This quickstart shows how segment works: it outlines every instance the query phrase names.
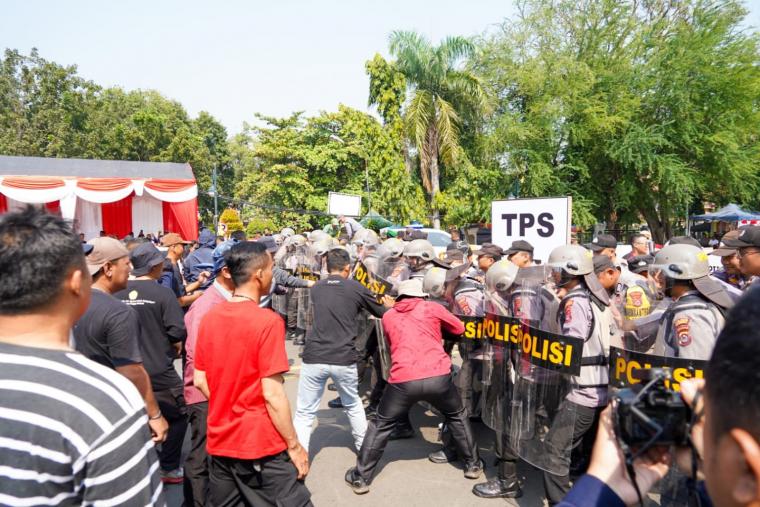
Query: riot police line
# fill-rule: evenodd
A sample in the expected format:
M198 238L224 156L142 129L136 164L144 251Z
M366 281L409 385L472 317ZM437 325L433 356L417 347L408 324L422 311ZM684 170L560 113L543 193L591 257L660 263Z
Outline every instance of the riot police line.
M681 379L701 377L712 344L724 322L724 311L732 305L732 298L710 275L703 250L690 244L668 244L648 263L648 275L621 269L620 281L612 291L600 285L592 250L574 244L555 248L544 265L519 267L496 253L490 263L479 262L477 271L467 246L453 248L446 264L438 261L429 242L418 238L407 243L394 238L381 243L374 232L364 230L347 246L338 245L336 240L312 232L308 239L295 235L287 239L274 259L297 276L314 278L324 275L324 255L332 248L347 248L356 260L352 277L377 295L392 294L396 284L409 278L421 278L429 299L439 302L462 320L466 332L461 336L445 336L448 351L456 347L463 361L458 384L465 405L496 433L495 443L499 469L498 478L473 492L483 497L518 497L521 493L515 464L520 459L543 471L545 492L551 504L559 501L569 488L574 452L587 434L593 434L598 415L611 400L617 404L619 390L662 388L676 393ZM379 319L367 317L357 342L360 348L373 339L381 378L387 378L391 357ZM310 308L307 290L295 289L296 327L308 330ZM447 462L457 458L444 437L444 447L431 462ZM289 312L293 306L282 301L279 306ZM633 421L641 426L651 421ZM655 371L655 379L644 371Z

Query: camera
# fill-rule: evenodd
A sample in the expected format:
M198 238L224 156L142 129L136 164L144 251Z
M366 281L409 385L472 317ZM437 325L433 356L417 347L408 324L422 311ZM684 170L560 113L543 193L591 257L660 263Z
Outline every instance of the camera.
M613 415L617 436L630 447L684 445L688 443L689 422L691 418L691 410L678 393L668 389L666 382L671 379L670 369L653 368L639 370L635 375L641 382L629 388L620 389L614 396L615 403Z

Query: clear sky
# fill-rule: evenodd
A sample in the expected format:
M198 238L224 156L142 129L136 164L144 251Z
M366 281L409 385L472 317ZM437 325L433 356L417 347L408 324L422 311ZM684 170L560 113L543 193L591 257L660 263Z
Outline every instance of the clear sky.
M80 75L104 86L120 86L126 89L154 89L181 102L193 116L203 109L217 117L232 134L240 130L244 121L252 122L254 112L283 117L298 109L312 114L322 110L335 110L340 102L367 111L368 81L363 64L377 52L387 55L388 34L394 29L414 29L436 41L447 35L479 35L515 13L512 0L221 0L213 1L183 0L86 1L82 0L5 0L0 15L0 49L14 48L26 53L36 46L43 57L61 64L77 64ZM760 26L760 0L747 0L750 13L749 25Z

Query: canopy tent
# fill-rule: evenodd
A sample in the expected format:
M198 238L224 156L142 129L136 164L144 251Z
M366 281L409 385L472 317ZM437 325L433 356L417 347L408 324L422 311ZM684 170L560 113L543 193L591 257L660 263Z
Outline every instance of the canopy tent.
M47 209L75 222L75 228L89 238L99 235L101 230L121 238L131 232L137 233L142 229L145 233L176 232L186 239L198 239L197 185L190 164L176 163L96 160L31 157L0 156L0 213L17 209L28 203L44 205Z
M744 210L735 204L729 204L712 213L689 216L690 220L714 222L716 221L729 222L736 222L744 220L760 220L760 213L749 212Z

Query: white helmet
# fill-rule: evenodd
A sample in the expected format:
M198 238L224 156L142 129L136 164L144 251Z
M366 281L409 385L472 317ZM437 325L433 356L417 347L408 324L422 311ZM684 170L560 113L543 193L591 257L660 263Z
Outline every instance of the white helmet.
M280 235L286 238L290 237L295 235L295 231L291 228L287 227L285 228L284 228L280 231Z
M661 270L667 277L678 280L691 280L709 275L710 272L709 267L708 256L701 248L688 244L673 244L665 246L656 253L654 261L650 269L653 271Z
M423 292L427 293L430 297L438 298L442 297L445 291L446 273L445 269L437 267L433 267L423 276Z
M417 239L408 243L405 248L403 254L406 257L414 258L415 257L420 258L425 261L432 261L435 257L435 252L433 246L428 240L422 239Z
M490 291L496 291L503 292L508 290L514 282L517 276L519 267L507 259L503 259L491 265L486 273L485 280L486 287Z
M300 247L306 245L306 239L304 236L300 235L294 235L287 238L286 243L289 246Z
M366 229L361 229L355 233L351 240L351 244L358 245L368 246L369 245L375 245L379 244L379 238L373 230L364 228Z
M594 273L593 260L593 252L579 245L563 245L553 249L550 254L547 265L553 268L560 268L571 275L578 276L590 274Z
M308 234L308 240L312 243L314 243L331 238L331 236L325 232L321 230L314 230Z
M401 257L404 253L405 243L401 240L397 238L389 238L384 241L383 244L387 251L389 256L395 258Z
M332 237L327 239L321 240L316 242L311 245L311 251L312 255L316 257L320 257L328 253L328 252L334 245L332 241Z

